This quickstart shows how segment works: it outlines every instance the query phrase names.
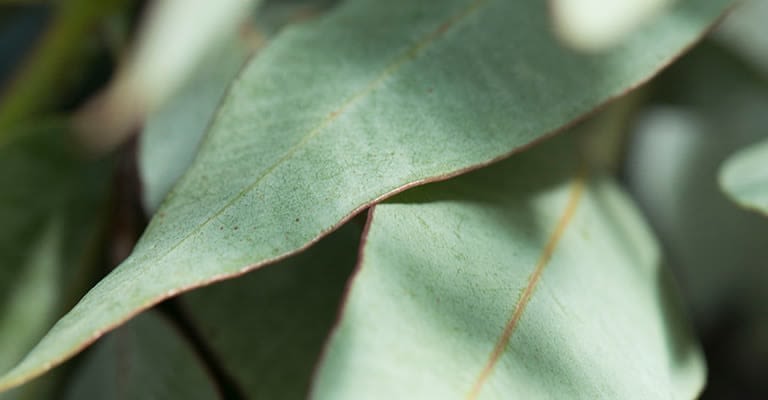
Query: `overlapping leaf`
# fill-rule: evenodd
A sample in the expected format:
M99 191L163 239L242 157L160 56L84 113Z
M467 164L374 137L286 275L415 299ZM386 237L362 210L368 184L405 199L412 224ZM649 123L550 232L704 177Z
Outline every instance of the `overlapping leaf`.
M765 29L764 23L768 17L768 3L761 0L747 0L739 3L739 4L715 33L715 37L735 50L756 67L762 70L764 77L768 77L768 36L763 33Z
M723 161L735 151L768 136L768 86L742 62L725 49L710 42L701 45L669 69L658 81L659 94L663 96L655 106L643 112L635 129L634 139L630 144L626 170L629 185L668 250L670 264L675 266L690 305L700 326L705 326L733 313L734 306L744 310L767 303L760 299L768 280L764 272L764 260L768 255L768 224L737 206L724 195L717 182L718 172Z
M240 69L248 54L244 44L234 40L229 40L210 53L207 62L200 66L191 79L173 99L149 118L140 137L139 167L143 185L143 202L145 209L151 212L156 211L164 197L189 166L215 110L229 83Z
M565 140L547 144L497 165L446 182L419 188L376 206L371 213L358 270L353 279L340 320L321 364L313 393L314 399L479 399L519 398L524 399L694 399L704 384L703 357L685 324L658 247L633 205L610 179L586 175L577 165L573 141Z
M357 222L351 222L302 254L238 279L214 285L179 297L184 308L221 365L249 399L305 399L308 392L310 381L324 343L335 320L345 285L355 263L357 244L362 228Z
M740 151L728 159L722 167L720 177L720 184L727 194L744 207L768 215L768 141L763 141Z
M218 46L209 52L204 63L200 65L176 95L164 106L149 116L140 138L139 166L143 185L143 202L146 210L151 213L155 212L166 195L191 164L198 147L208 127L227 88L255 47L261 47L268 38L287 25L312 17L329 7L330 0L303 0L292 2L266 2L256 17L255 30L244 37L228 36L218 42Z
M609 53L592 56L577 55L561 48L551 37L546 7L542 2L405 0L392 2L349 0L320 20L284 32L237 78L221 107L191 169L166 199L130 258L90 292L13 371L0 380L0 389L16 385L44 372L140 310L181 291L233 276L301 250L373 201L418 183L439 179L491 162L522 148L646 80L696 40L729 4L726 0L685 0Z
M206 373L205 368L184 339L164 320L151 312L143 314L110 335L97 345L94 350L74 374L63 398L69 400L94 399L104 400L115 399L180 399L211 400L221 398L210 376Z

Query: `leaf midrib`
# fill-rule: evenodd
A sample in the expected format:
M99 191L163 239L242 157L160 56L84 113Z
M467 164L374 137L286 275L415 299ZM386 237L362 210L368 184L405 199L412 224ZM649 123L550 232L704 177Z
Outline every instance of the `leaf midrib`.
M586 178L586 170L582 165L573 179L565 207L546 243L523 291L518 301L513 309L512 314L506 323L502 332L498 339L483 368L477 377L467 396L467 400L473 400L477 399L483 387L492 374L495 367L510 341L515 330L519 324L525 310L533 295L543 273L557 248L560 241L578 208L584 189Z

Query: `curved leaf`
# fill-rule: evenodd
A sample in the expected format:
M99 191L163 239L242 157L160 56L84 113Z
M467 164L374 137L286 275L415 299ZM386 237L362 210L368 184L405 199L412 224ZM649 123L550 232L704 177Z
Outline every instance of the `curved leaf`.
M355 264L361 227L350 223L303 253L273 266L259 270L242 278L210 286L179 297L186 311L222 367L236 382L249 399L305 399L308 391L312 373L328 334L333 325L345 286Z
M720 185L727 194L743 207L757 211L768 216L768 141L763 141L740 151L729 158L722 166L719 178Z
M377 206L371 212L359 266L348 293L340 321L330 341L313 388L314 399L476 398L545 399L693 399L703 386L705 369L697 344L684 324L656 243L634 207L610 179L586 176L576 167L573 141L560 141L547 144L505 162L450 181L417 189Z
M228 38L232 40L221 41L215 51L211 51L207 61L197 69L190 79L170 101L149 117L140 137L139 166L143 189L142 198L144 208L150 213L154 213L164 198L191 163L208 125L228 85L238 72L249 53L244 45L233 38Z
M767 303L761 299L768 281L763 260L768 256L768 224L737 206L724 195L716 180L723 161L735 151L765 138L768 133L768 85L762 82L733 55L711 43L704 43L673 66L658 81L658 90L665 93L658 103L639 115L627 156L626 180L635 197L666 247L669 262L675 269L698 326L704 328L723 318L731 318L736 308L746 310Z
M204 63L199 66L177 94L157 111L151 114L146 122L140 138L139 167L143 185L143 204L148 213L154 213L173 186L192 163L200 143L229 85L255 48L264 46L262 42L288 24L306 19L323 11L331 0L304 0L289 2L266 2L255 17L257 28L250 41L230 35L218 41L215 49L208 52Z
M397 1L350 0L319 20L284 31L237 78L216 117L193 166L166 199L130 258L98 285L64 318L18 367L0 380L0 390L25 381L72 355L100 335L145 308L185 290L237 275L302 250L373 201L422 182L440 179L495 161L566 125L606 101L644 82L702 35L730 2L723 0L684 0L611 52L594 56L576 55L560 47L550 36L546 5L542 2L401 0Z
M220 398L210 376L208 376L204 366L185 341L168 322L151 312L141 315L97 344L79 369L75 371L63 398L72 400L91 399L107 400L112 399L180 399L211 400Z

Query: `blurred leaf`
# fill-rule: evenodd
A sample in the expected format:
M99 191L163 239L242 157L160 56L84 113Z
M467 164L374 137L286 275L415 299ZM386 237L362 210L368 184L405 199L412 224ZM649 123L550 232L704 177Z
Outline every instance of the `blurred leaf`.
M768 215L768 141L763 141L740 151L727 159L720 171L719 182L724 191L735 201L742 206ZM768 124L765 128L768 136Z
M24 248L28 250L26 262L14 267L16 276L8 276L4 283L10 286L4 296L4 300L0 305L0 371L6 371L20 360L50 326L58 315L58 303L61 299L60 281L63 267L61 257L63 237L60 223L52 221L49 227L41 232L41 237L29 247ZM40 380L10 392L0 394L0 399L5 400L36 398L37 391L47 389L39 387ZM1 273L5 275L12 270L8 265L3 265Z
M203 60L224 38L234 35L259 2L258 0L158 0L151 3L141 26L136 43L127 59L108 86L80 110L75 119L79 133L85 145L95 151L109 151L137 130L147 115L165 103L190 77Z
M0 220L3 228L0 232L0 371L5 371L17 363L60 315L82 295L83 283L90 280L88 273L93 255L96 234L100 229L101 212L104 208L110 169L108 162L91 163L80 160L65 143L66 127L62 121L43 121L25 129L13 142L0 148Z
M714 37L732 48L756 66L762 69L764 77L768 78L768 37L765 33L765 23L768 18L768 2L761 0L745 0L740 3L715 32Z
M701 36L729 2L724 0L684 1L612 52L590 57L573 54L561 48L549 35L546 4L535 2L475 1L396 1L350 0L323 18L285 30L235 80L191 168L161 206L131 257L91 291L14 370L0 380L2 390L37 376L143 309L180 292L241 274L304 249L372 202L426 181L442 179L489 163L520 150L645 81Z
M584 132L584 139L581 146L584 159L590 169L596 172L604 173L615 176L621 172L626 154L626 144L630 132L629 128L636 118L648 96L648 88L641 88L607 105L599 113L580 124L579 130Z
M72 400L93 399L103 400L118 399L220 399L211 377L206 374L204 366L185 341L167 321L150 312L141 315L120 329L110 334L97 344L72 377L64 399Z
M723 194L717 183L718 170L726 157L738 149L766 137L768 122L768 87L753 73L725 50L710 43L702 45L671 68L657 83L663 97L655 101L659 104L643 112L636 127L627 162L628 183L666 247L670 262L675 268L699 326L703 328L717 321L723 313L732 313L731 306L746 310L764 303L763 288L768 282L764 261L768 255L768 224L737 206Z
M649 21L666 7L670 6L673 0L616 0L607 2L602 0L549 0L552 15L554 30L564 42L575 49L583 51L603 51L619 44L628 35L636 29Z
M586 176L577 164L573 140L554 140L499 164L450 181L415 189L377 206L372 210L358 268L345 300L341 318L327 348L314 385L313 399L477 398L562 399L694 399L704 384L705 368L698 346L688 330L655 241L630 201L609 178Z
M4 92L0 104L0 146L6 145L10 139L10 134L21 132L15 126L31 119L35 113L51 102L54 98L49 94L57 92L66 73L78 68L76 61L80 57L90 35L100 20L119 9L128 0L65 0L56 2L54 14L50 27L40 40L39 46L23 64L9 86Z
M43 231L39 241L28 248L28 260L15 268L15 277L9 277L5 282L13 284L5 294L0 318L0 370L6 371L21 359L35 341L49 326L53 319L60 293L58 285L61 265L62 237L61 227L55 223ZM11 272L11 266L5 266L4 272Z
M180 298L188 313L221 364L243 389L250 399L302 399L306 397L311 377L325 340L335 320L345 285L355 263L360 226L348 224L307 251L276 265L259 270L242 278L195 291Z
M2 393L0 393L0 400L38 400L55 398L54 395L57 389L57 385L61 383L62 374L58 371L54 371L39 379L21 386Z

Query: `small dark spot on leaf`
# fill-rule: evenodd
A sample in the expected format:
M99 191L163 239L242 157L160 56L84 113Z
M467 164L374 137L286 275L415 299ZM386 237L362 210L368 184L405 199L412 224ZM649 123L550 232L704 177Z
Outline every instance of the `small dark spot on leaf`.
M240 228L238 226L233 226L235 227L232 229L237 230Z
M300 218L296 218L295 221L295 222L299 222L300 220Z

